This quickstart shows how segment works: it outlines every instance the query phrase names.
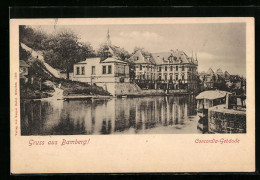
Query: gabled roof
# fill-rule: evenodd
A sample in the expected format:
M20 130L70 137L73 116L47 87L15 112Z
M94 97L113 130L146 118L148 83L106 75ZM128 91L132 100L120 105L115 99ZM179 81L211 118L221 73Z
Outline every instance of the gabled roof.
M205 71L203 71L198 74L201 74L202 75L206 74Z
M127 62L116 59L116 58L111 57L109 58L108 58L101 62L102 63L122 63L127 64Z
M218 69L217 69L216 73L219 74L223 74L223 72L220 68Z
M230 76L230 75L226 70L224 73L225 75Z
M214 74L214 72L210 67L209 70L208 69L207 74Z
M152 55L157 65L158 64L176 64L183 63L190 64L194 64L195 60L192 58L187 56L187 54L183 51L178 50L174 51L172 50L168 52L154 53ZM174 57L173 62L170 62L169 59L170 56Z
M134 53L136 54L134 54L128 59L129 61L134 63L137 64L155 64L155 62L153 58L154 57L149 56L148 58L148 56L144 56L141 51L142 50L139 50ZM137 58L138 56L138 60Z
M20 60L19 62L19 66L24 67L30 67L24 60Z

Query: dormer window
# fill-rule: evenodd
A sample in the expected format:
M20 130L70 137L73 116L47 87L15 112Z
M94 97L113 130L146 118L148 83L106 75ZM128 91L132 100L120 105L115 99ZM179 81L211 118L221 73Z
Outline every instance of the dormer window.
M136 60L139 60L139 57L137 55Z

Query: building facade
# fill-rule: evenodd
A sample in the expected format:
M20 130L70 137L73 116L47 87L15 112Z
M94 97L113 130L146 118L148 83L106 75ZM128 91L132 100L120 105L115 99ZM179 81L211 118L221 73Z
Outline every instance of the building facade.
M189 57L183 51L175 50L177 51L171 50L170 52L154 53L150 56L146 56L139 50L130 57L129 61L134 63L135 67L135 80L140 81L146 81L146 84L152 82L155 89L188 89L192 90L197 88L198 80L198 74L197 70L198 62L197 58Z
M111 57L101 61L101 59L99 58L88 58L84 61L74 64L73 70L73 80L82 82L86 82L90 84L99 83L114 83L125 82L129 82L129 67L127 63L123 61Z

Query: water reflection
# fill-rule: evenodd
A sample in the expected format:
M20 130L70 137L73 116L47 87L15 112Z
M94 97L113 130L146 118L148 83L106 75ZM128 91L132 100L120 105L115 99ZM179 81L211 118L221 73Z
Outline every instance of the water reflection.
M85 100L69 101L21 101L21 131L22 135L61 135L84 134L157 134L165 133L167 134L182 133L200 133L196 128L195 111L194 96L183 96L181 97L148 97L136 98L101 100L89 101Z

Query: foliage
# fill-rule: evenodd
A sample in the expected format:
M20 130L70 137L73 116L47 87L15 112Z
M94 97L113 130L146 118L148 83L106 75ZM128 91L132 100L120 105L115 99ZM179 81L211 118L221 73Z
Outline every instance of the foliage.
M46 98L52 96L48 93L50 92L52 92L55 90L51 87L47 86L43 84L41 84L41 90L40 88L40 84L39 82L35 82L32 84L25 84L21 83L20 88L20 98L23 99L35 99Z
M112 56L119 58L119 59L124 61L130 57L130 55L128 51L127 51L123 48L117 47L112 45L108 45L105 43L104 43L100 45L97 51L97 56L100 57L114 57Z
M77 62L85 60L87 57L91 57L95 56L94 50L93 50L92 46L88 43L82 43L78 41L80 39L72 32L68 31L64 31L55 35L51 35L49 38L45 39L42 43L45 48L44 54L43 54L46 62L54 68L56 68L66 72L67 74L67 78L69 78L69 74L73 69L73 64L77 63Z
M48 37L43 31L37 30L34 29L29 26L21 25L19 27L19 42L23 42L23 43L37 51L38 50L42 50L45 48L42 45L42 41Z
M228 89L225 81L224 77L223 77L219 75L218 74L216 79L215 77L214 85L213 85L216 89L223 90L224 90L224 91Z
M19 60L22 60L27 61L30 57L31 59L31 54L22 48L20 44L19 45Z
M151 53L143 48L141 47L135 47L134 50L133 54L135 54L139 49L141 51L144 56L152 56L152 53Z
M19 26L19 41L25 44L30 47L34 50L42 52L45 60L49 65L53 67L67 72L67 77L69 77L69 72L72 72L73 64L84 60L88 57L92 57L96 55L90 43L79 42L79 37L72 32L65 30L57 34L49 35L41 31L32 28L28 26ZM28 59L29 55L25 51L20 49L20 58Z
M95 94L102 95L111 95L101 87L96 86L92 86L86 83L73 81L69 80L60 80L55 83L59 83L61 84L61 88L64 90L63 95L67 96L68 95L97 95Z

